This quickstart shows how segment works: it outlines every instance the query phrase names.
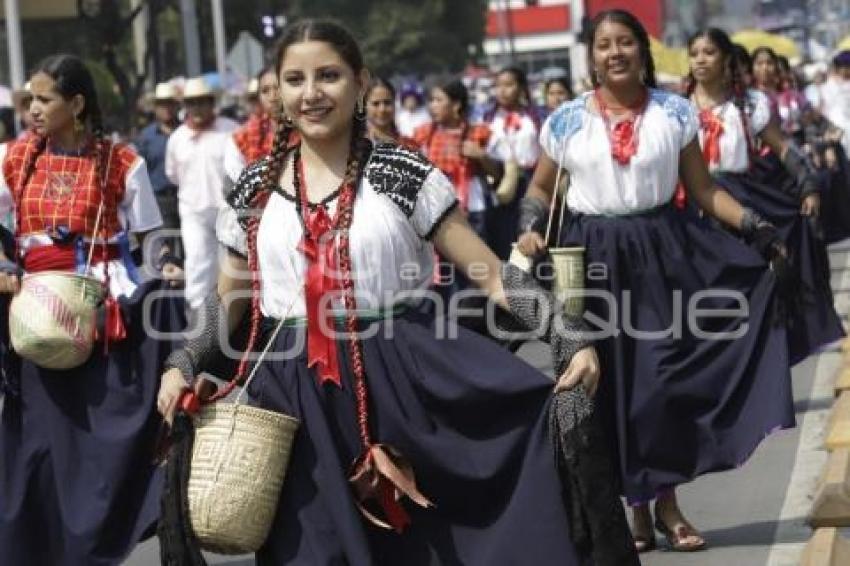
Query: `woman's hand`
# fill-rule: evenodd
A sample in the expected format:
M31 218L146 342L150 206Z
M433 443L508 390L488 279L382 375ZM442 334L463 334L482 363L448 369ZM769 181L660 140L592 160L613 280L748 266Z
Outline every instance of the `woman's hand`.
M16 294L20 289L20 277L16 274L5 272L0 272L0 293L9 294Z
M461 156L476 160L481 160L485 158L487 154L479 144L471 140L467 140L462 143L461 150Z
M519 236L517 243L517 247L520 252L527 257L531 258L535 258L545 252L546 248L546 244L542 236L538 233L534 231L528 231Z
M179 401L184 392L189 390L182 373L178 368L171 368L162 375L161 382L157 399L157 409L167 423L171 424L175 412Z
M801 207L801 214L804 216L819 216L820 212L821 199L819 194L815 193L810 193L802 200Z
M598 359L595 350L592 346L588 346L575 354L571 360L566 370L559 378L555 387L555 392L572 389L580 383L583 385L588 395L593 396L597 389L600 376L600 368Z

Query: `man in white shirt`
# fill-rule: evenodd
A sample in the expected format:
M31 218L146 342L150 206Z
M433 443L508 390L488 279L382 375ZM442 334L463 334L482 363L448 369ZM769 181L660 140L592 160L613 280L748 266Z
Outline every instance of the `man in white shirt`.
M176 129L168 140L165 163L166 176L178 187L178 204L185 257L185 298L189 306L194 309L200 306L207 295L215 289L218 277L218 247L215 231L216 220L219 210L224 204L223 195L225 174L223 166L223 154L226 140L238 125L230 119L215 116L215 93L202 77L187 80L182 99L186 110L186 122Z

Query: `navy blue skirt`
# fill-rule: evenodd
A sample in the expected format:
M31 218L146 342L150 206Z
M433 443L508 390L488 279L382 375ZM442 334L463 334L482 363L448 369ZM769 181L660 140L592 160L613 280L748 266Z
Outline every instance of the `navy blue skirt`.
M448 565L542 564L577 565L547 425L553 381L489 340L460 327L458 338L437 339L435 320L424 308L377 325L377 334L363 340L370 404L372 440L395 447L412 463L419 488L436 506L427 510L406 504L413 522L403 534L382 530L365 521L355 506L347 479L352 462L361 452L354 395L346 348L341 347L342 388L317 384L315 373L307 368L303 352L304 328L286 328L278 335L275 351L301 351L293 360L265 362L248 390L254 404L301 419L275 521L266 543L257 556L257 564L305 566ZM384 335L390 325L393 336Z
M112 565L121 563L140 540L151 535L159 514L162 474L152 463L159 420L155 404L162 364L171 349L171 343L150 339L143 329L142 310L147 293L161 286L159 280L141 286L132 299L121 304L128 335L124 341L110 345L109 355L103 355L102 344L96 344L96 350L84 366L64 371L45 370L7 354L3 360L6 371L15 371L16 391L7 393L0 426L0 564L68 566ZM152 326L163 332L179 332L185 325L182 300L158 299L149 306Z
M715 180L743 205L753 208L775 225L787 246L801 277L802 289L799 308L792 310L793 315L788 322L788 332L790 359L792 365L802 361L822 347L844 337L843 326L834 306L834 300L830 284L830 267L825 241L817 237L807 219L800 215L799 201L779 190L775 184L771 185L761 181L774 180L777 184L790 181L781 164L775 159L762 158L756 165L754 173L735 174L727 173L717 175ZM773 172L767 171L771 167L775 168Z
M603 371L597 403L618 457L624 495L633 503L648 501L664 491L705 473L733 468L745 462L765 436L778 429L795 425L785 327L774 323L775 279L760 255L732 236L694 215L680 213L668 205L646 214L614 218L574 214L561 242L586 247L587 287L604 296L586 299L586 310L610 324L616 331L596 343ZM690 301L698 299L696 307L714 311L714 318L698 317L689 323ZM748 304L748 315L722 316L720 309L740 309L742 300ZM716 339L719 333L741 334L734 339ZM707 290L721 291L717 296L699 298Z

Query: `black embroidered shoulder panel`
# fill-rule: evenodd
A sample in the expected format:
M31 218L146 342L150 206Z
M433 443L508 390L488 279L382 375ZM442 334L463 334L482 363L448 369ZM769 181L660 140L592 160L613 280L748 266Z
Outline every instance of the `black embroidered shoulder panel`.
M270 166L269 157L264 157L247 166L242 172L233 190L227 195L225 200L228 204L236 213L238 222L244 231L248 229L248 222L251 216L249 209L250 205L257 193L262 187L263 178Z
M423 156L419 153L391 143L384 143L375 145L365 171L365 176L375 192L386 196L399 207L408 218L412 215L420 191L428 175L433 169L433 165Z

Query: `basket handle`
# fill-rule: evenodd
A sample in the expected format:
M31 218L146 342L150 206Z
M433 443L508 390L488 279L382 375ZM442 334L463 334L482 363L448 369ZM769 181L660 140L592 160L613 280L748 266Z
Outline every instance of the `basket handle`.
M298 285L299 292L294 295L287 308L285 313L278 322L273 332L252 368L247 378L243 384L240 391L235 399L234 404L238 406L244 394L247 390L249 385L255 376L262 362L275 342L280 331L298 299L304 294L304 285Z

